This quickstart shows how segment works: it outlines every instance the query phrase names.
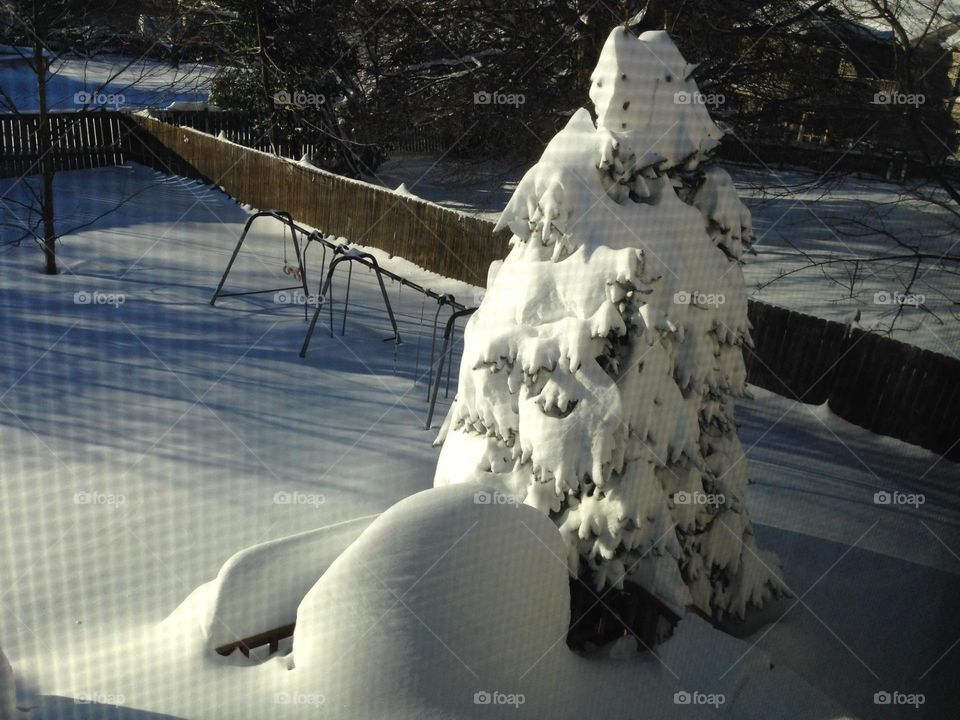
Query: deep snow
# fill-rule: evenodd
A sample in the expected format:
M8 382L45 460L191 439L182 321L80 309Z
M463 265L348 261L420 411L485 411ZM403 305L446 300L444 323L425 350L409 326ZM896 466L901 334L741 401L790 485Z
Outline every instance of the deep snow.
M245 669L156 627L196 588L213 578L227 559L246 546L376 513L431 485L437 453L423 427L425 384L413 385L420 299L400 292L406 342L394 361L372 276L355 273L346 336L331 338L320 325L306 361L296 356L305 329L301 308L275 304L271 295L207 303L246 217L243 211L211 188L133 167L59 174L59 208L71 224L98 214L118 198L148 187L120 210L62 243L63 275L43 277L39 251L27 246L0 250L0 529L0 645L17 673L21 704L44 708L26 717L108 717L217 716L223 702L258 696L272 715L299 711L273 702L285 686L270 681L283 658ZM798 602L780 623L747 639L757 644L730 673L762 651L861 717L939 718L957 716L960 622L952 601L960 592L960 502L955 494L957 467L915 447L864 432L818 409L754 389L755 397L740 406L741 434L755 481L750 499L760 544L779 553ZM274 227L271 242L257 234L232 277L233 289L283 285L281 236ZM423 283L468 298L474 289L424 273L380 253L385 262ZM638 674L661 664L649 657L607 677L611 689L630 693ZM874 693L894 690L927 694L923 708L875 706ZM879 489L926 495L920 508L874 504ZM685 683L698 684L691 650L667 661ZM123 294L122 305L74 304L74 292ZM299 493L304 502L274 504L277 492ZM420 346L421 373L429 350L429 333ZM303 714L317 714L305 696ZM93 703L75 704L85 693Z
M163 632L193 636L199 632L207 649L216 649L227 644L292 624L297 620L298 606L318 579L345 548L350 546L377 516L370 515L264 542L242 549L226 561L213 580L197 588L163 623Z

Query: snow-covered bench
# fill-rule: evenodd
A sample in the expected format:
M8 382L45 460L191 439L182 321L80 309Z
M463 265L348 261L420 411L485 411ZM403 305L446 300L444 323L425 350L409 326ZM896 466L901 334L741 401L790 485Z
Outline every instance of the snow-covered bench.
M378 515L370 515L245 548L228 559L214 579L197 588L163 624L176 632L199 633L207 647L226 655L238 649L246 655L252 649L266 644L275 652L282 638L292 636L298 607L302 599L335 559L360 535Z

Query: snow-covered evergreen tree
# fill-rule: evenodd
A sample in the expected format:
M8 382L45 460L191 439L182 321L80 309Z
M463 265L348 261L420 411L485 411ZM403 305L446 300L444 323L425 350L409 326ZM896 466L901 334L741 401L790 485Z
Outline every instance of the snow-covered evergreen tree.
M499 221L513 233L510 255L491 269L486 296L467 326L458 395L440 437L444 442L435 484L473 481L496 488L552 516L568 545L570 571L590 574L598 590L633 580L678 610L693 605L716 617L739 615L785 591L775 555L757 550L747 507L748 474L734 419L734 400L746 388L742 344L751 342L740 256L753 237L750 217L725 170L708 164L722 134L707 112L688 64L665 32L644 32L638 39L620 26L610 34L593 75L590 96L596 111L596 124L587 109L577 111L522 180Z

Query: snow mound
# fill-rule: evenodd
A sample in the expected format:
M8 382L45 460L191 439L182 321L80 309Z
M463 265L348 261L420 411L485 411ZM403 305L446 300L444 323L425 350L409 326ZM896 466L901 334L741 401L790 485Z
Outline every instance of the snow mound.
M298 604L339 554L357 538L377 515L371 515L252 546L239 551L225 562L215 579L197 588L163 623L163 627L173 633L200 633L208 648L215 648L234 641L291 624L296 620Z
M555 526L546 516L526 506L485 502L493 496L471 487L461 485L424 491L404 500L385 512L338 558L305 597L298 610L293 646L294 674L309 676L326 695L327 703L351 708L356 717L398 717L398 707L434 708L442 717L498 712L484 703L482 693L516 695L524 673L536 667L538 677L558 678L560 657L569 653L564 642L569 621L569 591L563 544ZM355 676L361 667L374 674L375 682L359 681ZM554 693L533 693L527 688L529 703Z
M409 190L406 184L402 182L393 192L397 194L402 196L420 199L420 198Z
M198 677L220 676L226 695L197 716L358 718L373 720L468 720L502 717L531 720L549 717L635 717L641 707L645 716L665 720L698 720L712 717L835 720L843 716L808 684L788 671L773 669L769 655L719 631L691 612L680 622L672 638L653 653L639 654L628 637L605 656L583 657L567 649L565 641L569 620L569 592L562 537L548 516L487 489L461 484L424 491L401 501L375 519L365 518L249 548L227 562L217 579L197 590L193 610L208 610L244 629L232 635L245 635L287 621L290 603L303 594L301 582L319 576L297 607L292 657L279 657L258 666L239 668L209 662L200 643L189 647ZM686 703L689 696L720 698L718 707ZM186 623L189 600L167 622ZM327 567L329 561L354 535L358 537ZM169 636L171 652L183 652L183 646ZM277 615L265 615L272 596Z

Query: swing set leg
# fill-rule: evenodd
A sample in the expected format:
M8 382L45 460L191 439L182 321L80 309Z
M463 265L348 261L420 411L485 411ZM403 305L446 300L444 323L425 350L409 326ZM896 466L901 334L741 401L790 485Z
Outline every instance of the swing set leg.
M332 279L333 272L336 266L332 261L322 288L321 294L315 307L314 312L306 333L299 355L302 359L305 357L311 341L318 320L329 291ZM332 331L332 303L331 306L331 333Z
M213 307L220 294L225 283L226 279L229 274L252 224L258 215L253 215L247 221L239 239L234 249L226 268L210 301L210 305Z
M300 277L304 295L304 320L307 321L308 311L309 294L304 259L301 252L296 232L291 223L291 231L292 241L297 259L300 273Z
M254 221L262 217L270 217L278 220L290 229L298 265L300 277L300 284L304 294L305 308L305 320L307 312L306 304L309 294L306 276L305 260L301 251L294 223L290 214L286 211L264 210L253 214L248 219L220 280L210 300L210 305L214 306L218 298L222 296L255 294L265 292L270 292L270 290L222 294L223 287Z

